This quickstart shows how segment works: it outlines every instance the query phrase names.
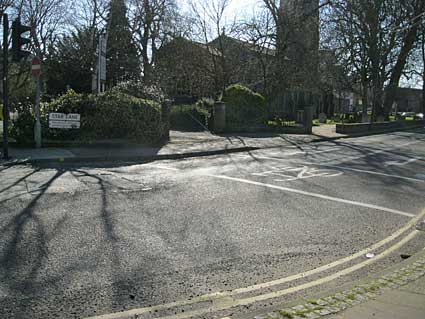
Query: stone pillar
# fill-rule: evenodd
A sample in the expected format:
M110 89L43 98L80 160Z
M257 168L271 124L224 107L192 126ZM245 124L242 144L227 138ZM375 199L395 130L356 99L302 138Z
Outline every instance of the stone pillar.
M163 140L165 141L169 141L170 139L170 118L171 104L171 100L166 100L162 103L161 110L161 118L163 129Z
M215 102L214 107L213 113L214 125L214 132L219 133L224 132L226 127L226 122L225 103L223 102Z
M304 108L304 124L305 134L312 134L313 120L313 116L314 108L313 106L309 106Z

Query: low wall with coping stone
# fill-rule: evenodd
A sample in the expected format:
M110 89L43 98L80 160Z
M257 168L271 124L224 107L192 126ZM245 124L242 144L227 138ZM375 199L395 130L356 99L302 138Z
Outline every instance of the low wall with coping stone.
M348 135L382 131L382 132L389 131L393 131L406 129L415 128L425 127L425 120L416 120L408 121L403 120L399 121L385 122L361 123L339 124L336 125L336 133L344 134Z

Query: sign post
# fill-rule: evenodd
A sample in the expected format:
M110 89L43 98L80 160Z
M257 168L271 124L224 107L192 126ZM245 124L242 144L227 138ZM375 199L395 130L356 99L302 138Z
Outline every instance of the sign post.
M100 93L104 91L103 84L106 80L106 66L107 62L106 57L106 37L102 34L99 38L98 53L98 72L97 76L98 82L98 93Z
M8 15L3 13L3 157L5 160L9 159L8 146L8 122L9 118L8 97L8 59L9 45L8 40L9 28Z
M34 128L34 132L35 144L36 148L40 148L41 146L41 138L42 140L41 134L40 111L40 90L41 92L40 85L41 63L40 59L38 57L34 57L32 60L31 73L35 80L36 91L35 108L35 114L36 120Z

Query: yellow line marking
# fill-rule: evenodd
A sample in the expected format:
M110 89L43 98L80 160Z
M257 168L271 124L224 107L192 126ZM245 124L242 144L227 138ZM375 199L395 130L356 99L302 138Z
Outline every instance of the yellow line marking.
M425 217L425 210L411 220L404 226L391 235L375 244L356 253L315 269L287 277L264 283L236 289L229 291L218 292L204 295L188 300L178 301L166 304L136 309L115 313L96 316L86 319L112 319L125 318L136 315L140 315L156 311L164 310L176 307L195 304L203 301L225 297L226 306L220 303L221 309L212 308L197 310L167 317L163 317L160 319L171 319L186 318L194 315L198 315L213 311L224 310L236 305L237 299L230 298L231 296L271 287L303 278L328 270L363 256L367 253L378 249L397 238L412 227L423 218ZM346 271L352 269L357 270L369 264L382 258L393 251L397 249L414 237L419 231L415 230L396 244L379 255L364 262L360 263L329 276L305 284L280 291L286 291L287 294L318 285L321 283L311 284L319 281L325 283L351 272ZM239 299L239 302L243 301L252 300L252 298L261 298L262 294L258 296L244 299ZM297 290L293 290L298 287L304 287ZM280 292L265 294L268 295L275 294ZM327 280L330 276L334 279ZM335 278L335 274L340 274L336 277ZM358 265L365 265L360 267Z

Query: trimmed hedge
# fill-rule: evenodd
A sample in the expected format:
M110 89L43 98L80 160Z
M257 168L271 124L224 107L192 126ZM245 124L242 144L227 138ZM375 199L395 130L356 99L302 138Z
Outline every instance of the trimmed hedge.
M230 86L226 89L222 97L222 101L226 103L226 128L232 130L247 129L255 127L264 126L267 120L268 113L267 112L267 107L265 98L261 95L252 91L248 88L238 84Z
M161 120L160 104L153 101L139 98L117 91L110 91L99 95L91 94L78 94L71 90L46 105L45 104L43 109L44 117L45 136L51 139L70 140L78 139L83 140L89 140L113 138L126 138L138 141L144 143L156 143L161 140L163 133L163 124ZM81 114L81 128L77 130L47 129L47 118L49 112L72 113L77 113Z

